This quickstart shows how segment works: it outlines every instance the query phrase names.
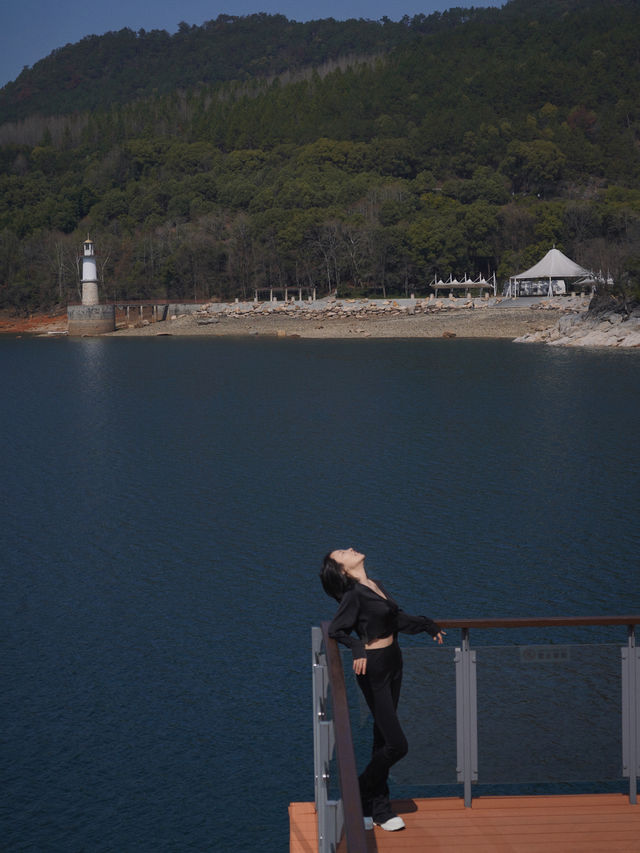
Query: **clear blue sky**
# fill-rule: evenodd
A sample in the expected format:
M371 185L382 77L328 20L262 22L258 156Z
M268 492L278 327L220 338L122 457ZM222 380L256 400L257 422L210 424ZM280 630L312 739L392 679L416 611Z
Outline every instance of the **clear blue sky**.
M165 29L173 34L181 21L198 25L221 14L245 15L257 12L280 13L293 20L300 21L332 17L338 20L353 18L379 19L385 16L397 21L405 15L428 14L455 6L468 7L502 6L505 0L421 0L295 0L223 0L219 3L209 0L103 0L97 3L88 0L0 0L0 87L17 77L25 65L31 66L57 48L78 41L86 35L99 34L128 27L134 30Z

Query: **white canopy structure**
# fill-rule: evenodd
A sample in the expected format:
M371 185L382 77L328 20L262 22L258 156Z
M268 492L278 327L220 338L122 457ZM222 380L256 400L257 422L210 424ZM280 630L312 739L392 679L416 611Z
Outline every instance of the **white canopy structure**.
M454 290L463 290L470 294L471 289L486 290L493 290L494 295L496 295L497 286L495 272L488 281L483 275L478 275L476 279L472 279L466 274L463 280L454 279L451 274L448 280L444 281L435 277L432 286L434 289L436 297L438 296L438 291L442 289L449 290L450 296Z
M539 262L529 269L510 278L508 287L505 295L509 296L526 295L546 295L551 296L566 292L565 283L566 279L582 280L590 285L596 283L593 274L573 261L554 247Z

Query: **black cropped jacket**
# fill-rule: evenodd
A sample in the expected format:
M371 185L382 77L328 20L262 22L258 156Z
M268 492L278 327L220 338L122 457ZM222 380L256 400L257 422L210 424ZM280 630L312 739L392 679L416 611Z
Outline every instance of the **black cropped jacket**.
M427 617L410 615L401 610L379 581L374 581L386 598L380 596L369 587L358 582L344 593L338 610L329 627L329 636L351 649L354 659L366 657L365 644L399 633L416 634L424 631L435 637L440 631L439 626ZM351 634L355 631L357 638Z

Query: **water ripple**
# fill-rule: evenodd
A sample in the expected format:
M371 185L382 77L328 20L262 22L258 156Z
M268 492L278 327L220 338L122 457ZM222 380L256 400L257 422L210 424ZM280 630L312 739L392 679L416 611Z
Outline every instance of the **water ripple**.
M451 616L563 614L640 611L636 576L639 455L633 452L640 414L638 357L510 346L506 342L191 340L0 340L3 401L0 429L8 455L2 480L6 522L0 534L4 588L0 624L6 673L4 778L8 782L0 813L5 848L12 850L283 850L287 843L287 803L313 797L309 701L309 629L334 610L317 584L318 561L327 549L352 544L367 551L371 572L383 576L407 610Z

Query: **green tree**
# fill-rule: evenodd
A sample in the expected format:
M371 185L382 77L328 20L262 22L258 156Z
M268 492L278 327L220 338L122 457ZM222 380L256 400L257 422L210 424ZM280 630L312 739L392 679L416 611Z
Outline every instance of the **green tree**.
M554 185L561 177L566 158L560 149L552 141L541 139L536 139L530 142L515 140L509 144L506 156L501 166L502 170L511 178L514 191L520 193L533 193L542 194L552 189Z

